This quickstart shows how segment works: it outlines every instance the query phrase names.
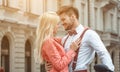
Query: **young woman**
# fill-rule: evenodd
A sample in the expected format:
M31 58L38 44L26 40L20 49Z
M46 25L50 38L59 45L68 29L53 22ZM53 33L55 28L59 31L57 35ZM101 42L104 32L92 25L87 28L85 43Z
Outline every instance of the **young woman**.
M36 35L37 33L36 37L37 35L36 44L37 44L36 47L37 45L36 50L38 51L38 55L35 56L36 58L41 57L39 58L40 63L43 63L45 61L51 63L52 67L49 72L68 72L68 65L71 61L75 55L75 52L77 49L79 41L76 41L71 44L70 49L69 51L65 52L63 47L61 43L61 39L60 38L56 38L55 35L57 31L58 25L58 24L60 20L59 16L54 12L47 12L41 15L41 17L40 22L37 28Z

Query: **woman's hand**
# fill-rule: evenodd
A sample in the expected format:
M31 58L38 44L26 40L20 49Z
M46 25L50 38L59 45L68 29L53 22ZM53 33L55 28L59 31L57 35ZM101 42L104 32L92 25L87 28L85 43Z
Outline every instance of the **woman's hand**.
M78 38L75 42L72 42L71 46L70 44L70 49L74 50L75 51L80 47L81 39Z

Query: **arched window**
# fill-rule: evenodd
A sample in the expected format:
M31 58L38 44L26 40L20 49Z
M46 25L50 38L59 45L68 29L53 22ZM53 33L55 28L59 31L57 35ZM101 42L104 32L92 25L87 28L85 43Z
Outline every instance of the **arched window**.
M27 40L25 44L25 72L31 72L31 45L29 40Z
M1 47L1 66L4 68L5 72L10 72L9 69L10 69L9 64L10 66L10 58L9 60L10 54L10 50L9 52L10 48L10 44L8 39L7 36L5 36L2 38Z

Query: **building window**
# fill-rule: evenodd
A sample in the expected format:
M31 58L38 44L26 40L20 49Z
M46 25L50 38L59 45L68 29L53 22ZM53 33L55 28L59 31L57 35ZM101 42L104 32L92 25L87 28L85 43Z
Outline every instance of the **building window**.
M110 25L111 23L111 31L113 31L113 24L114 26L113 21L113 14L110 14L111 18L110 23L111 21Z
M95 18L95 29L97 29L97 8L94 8L95 16L94 20Z
M9 68L10 63L9 60L10 62L9 56L10 58L9 48L10 50L10 45L8 44L10 44L8 39L7 36L5 36L2 38L1 47L1 66L4 68L5 72L11 72L9 71L10 67Z
M25 72L31 72L31 45L29 40L27 40L25 44Z
M117 27L117 32L120 37L120 28L119 30L120 26L120 17L118 17L117 24L118 24Z
M106 12L103 11L103 28L105 32L106 22Z

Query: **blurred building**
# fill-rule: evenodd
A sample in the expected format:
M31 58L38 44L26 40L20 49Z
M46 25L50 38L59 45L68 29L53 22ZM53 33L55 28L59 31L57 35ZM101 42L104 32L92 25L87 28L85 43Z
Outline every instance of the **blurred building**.
M84 25L84 26L88 26L97 31L111 55L113 62L115 66L115 72L120 72L120 4L119 0L0 0L0 66L4 67L5 68L5 72L44 72L44 65L39 66L41 65L35 63L34 60L33 54L33 50L35 46L35 31L37 26L39 22L39 16L43 13L47 11L56 11L60 6L65 5L71 5L76 7L79 9L80 17L79 19L80 23ZM92 64L90 66L89 70L90 72L94 72L93 66L95 65L93 64L101 63L96 54L96 57ZM64 30L61 28L60 30L59 28L58 36L64 36L65 34Z

